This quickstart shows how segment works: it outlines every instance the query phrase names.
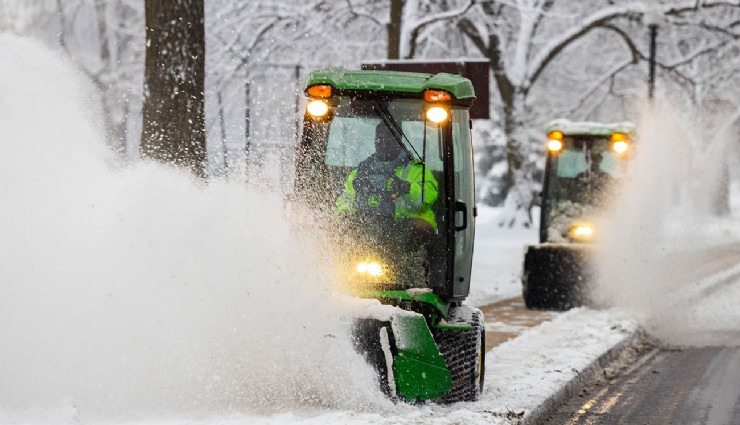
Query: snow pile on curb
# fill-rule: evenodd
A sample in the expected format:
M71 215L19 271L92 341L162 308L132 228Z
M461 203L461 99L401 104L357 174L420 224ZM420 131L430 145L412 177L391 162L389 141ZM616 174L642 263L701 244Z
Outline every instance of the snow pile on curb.
M563 402L581 383L581 379L615 355L637 335L638 323L623 312L613 310L599 311L583 308L568 311L552 320L532 329L492 350L487 356L487 398L499 408L504 407L515 412L525 411L524 421L531 422L546 415L548 411Z
M228 417L206 418L198 421L188 420L191 424L230 424L253 423L278 425L289 424L446 424L494 424L531 423L544 417L575 391L583 379L602 366L605 361L614 357L635 338L638 331L637 323L623 312L613 310L601 311L582 308L566 312L553 319L527 331L520 336L497 347L487 354L486 388L482 400L476 403L458 403L447 407L431 403L420 406L401 404L377 412L338 411L295 411L271 416L233 415ZM168 425L178 421L158 421L157 425ZM524 417L518 417L516 413L525 411Z

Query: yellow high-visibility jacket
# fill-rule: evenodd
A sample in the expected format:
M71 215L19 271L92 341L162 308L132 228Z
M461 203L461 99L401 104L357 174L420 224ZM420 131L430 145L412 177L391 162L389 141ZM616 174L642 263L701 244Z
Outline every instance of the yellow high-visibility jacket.
M393 214L395 222L399 222L405 219L416 218L422 219L429 223L436 231L438 227L432 207L438 198L438 183L428 168L423 167L420 162L414 161L399 164L399 161L388 161L382 162L374 160L381 170L373 175L378 178L382 172L382 168L386 168L386 175L384 191L380 190L368 191L361 187L355 187L358 171L362 164L350 172L347 178L343 192L336 201L336 215L354 214L358 211ZM409 193L400 195L393 199L391 188L394 179L389 175L391 166L395 177L410 184ZM423 180L421 170L425 170ZM422 188L422 179L425 183Z

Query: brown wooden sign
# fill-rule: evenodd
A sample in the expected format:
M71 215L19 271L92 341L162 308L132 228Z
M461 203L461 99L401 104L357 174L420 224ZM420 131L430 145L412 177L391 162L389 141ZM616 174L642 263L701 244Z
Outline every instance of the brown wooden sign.
M374 61L362 64L362 70L389 70L435 74L441 72L460 75L471 80L476 94L476 99L470 110L471 119L490 119L489 71L490 67L489 61L484 59L454 59L452 60L390 60Z

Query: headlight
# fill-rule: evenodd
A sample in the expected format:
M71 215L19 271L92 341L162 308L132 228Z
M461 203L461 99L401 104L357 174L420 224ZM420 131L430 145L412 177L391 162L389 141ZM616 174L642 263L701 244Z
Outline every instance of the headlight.
M361 274L365 274L372 277L379 277L383 275L384 271L383 267L380 263L373 261L362 262L358 263L356 267L356 271Z
M612 148L617 154L622 155L626 153L629 148L629 138L628 134L616 132L611 135Z
M556 139L552 139L548 142L547 147L548 145L548 150L554 153L560 152L562 150L563 146L563 145L562 141Z
M328 113L329 109L328 105L325 101L321 100L311 100L307 105L307 110L309 114L316 118L319 118L324 116Z
M440 123L444 121L448 118L448 114L447 110L443 107L439 106L433 106L427 110L426 115L427 119L432 122L436 123Z
M568 238L572 240L583 241L587 241L593 239L594 233L594 228L592 224L588 223L574 223L569 229L568 234Z

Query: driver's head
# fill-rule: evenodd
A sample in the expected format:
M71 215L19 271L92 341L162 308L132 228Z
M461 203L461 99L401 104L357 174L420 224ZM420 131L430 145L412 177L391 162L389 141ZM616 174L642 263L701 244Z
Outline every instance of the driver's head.
M376 127L375 136L375 148L377 156L380 160L387 161L393 159L400 155L402 149L399 143L395 138L389 128L382 122Z

